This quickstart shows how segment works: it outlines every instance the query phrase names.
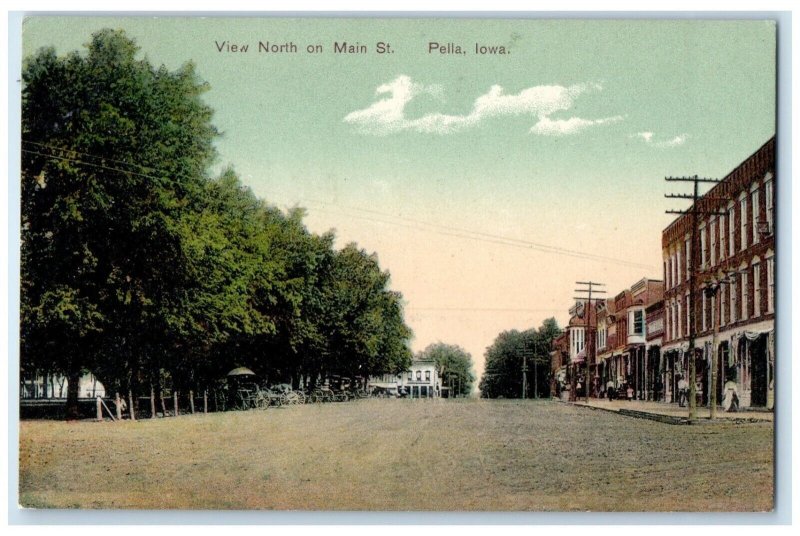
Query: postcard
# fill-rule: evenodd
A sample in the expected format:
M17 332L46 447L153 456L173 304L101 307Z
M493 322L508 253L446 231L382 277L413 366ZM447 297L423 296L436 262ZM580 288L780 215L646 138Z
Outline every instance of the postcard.
M19 505L27 509L235 510L406 512L769 512L775 507L775 394L783 357L776 352L776 192L776 20L630 19L503 17L64 16L32 14L23 19L20 134Z

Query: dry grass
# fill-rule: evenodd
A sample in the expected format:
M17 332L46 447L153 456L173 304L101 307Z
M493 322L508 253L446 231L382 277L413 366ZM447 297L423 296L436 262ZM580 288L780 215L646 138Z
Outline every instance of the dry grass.
M20 501L23 506L55 508L374 510L678 511L767 511L773 504L773 424L674 426L544 401L452 401L366 400L351 403L299 406L266 411L236 412L119 423L25 421L20 425Z

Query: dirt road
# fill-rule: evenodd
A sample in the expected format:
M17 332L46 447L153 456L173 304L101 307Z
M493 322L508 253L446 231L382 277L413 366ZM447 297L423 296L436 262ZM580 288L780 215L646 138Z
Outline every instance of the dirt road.
M235 412L120 423L25 421L20 424L20 502L27 507L345 510L668 511L766 511L773 507L773 423L735 425L675 426L545 401L362 400L357 402L299 406L263 411Z

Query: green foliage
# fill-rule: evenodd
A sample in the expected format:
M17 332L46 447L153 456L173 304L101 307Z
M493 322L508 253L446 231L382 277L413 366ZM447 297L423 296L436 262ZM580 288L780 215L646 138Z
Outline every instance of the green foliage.
M174 387L209 384L235 365L249 365L264 376L284 381L317 374L366 375L403 370L410 364L409 331L403 320L402 297L388 289L389 273L381 271L376 258L351 244L336 252L333 234L313 235L305 227L301 208L284 213L257 198L230 168L214 179L206 174L214 158L212 112L200 99L206 88L190 62L173 72L137 58L138 46L121 31L103 30L93 35L84 56L76 52L60 57L49 47L26 59L23 74L22 242L21 329L23 370L39 368L71 374L91 369L109 389L124 389L169 378Z
M482 398L521 398L523 387L522 372L524 353L528 353L527 363L528 367L528 386L527 397L531 398L538 388L539 397L547 392L547 380L550 362L549 353L551 341L562 332L553 317L545 320L538 330L534 328L524 331L513 330L500 333L486 352L485 370L479 385Z
M434 360L443 385L453 389L452 396L470 396L475 379L472 357L468 352L459 346L440 342L430 345L417 355L418 359Z

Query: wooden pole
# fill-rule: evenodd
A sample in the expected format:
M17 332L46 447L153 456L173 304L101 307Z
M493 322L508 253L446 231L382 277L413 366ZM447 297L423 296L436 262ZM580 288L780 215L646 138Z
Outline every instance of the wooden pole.
M168 414L166 409L164 396L163 391L163 390L160 390L159 394L160 402L161 400L162 413L165 418Z
M115 395L116 412L117 420L122 420L121 400L120 396L118 392L116 392Z
M207 390L208 389L204 390L203 399L203 410L204 414L207 414L208 412L207 393Z
M191 414L194 414L195 412L194 398L194 394L193 390L190 390L189 393L190 410Z
M155 392L153 387L151 383L150 401L151 413L151 419L155 419L156 417L156 413Z
M130 419L133 421L137 420L136 419L135 415L135 411L134 400L132 390L129 390L128 397L129 401L129 405Z
M178 402L178 391L174 389L173 394L173 404L174 416L177 417L179 413Z
M96 399L96 409L97 421L103 421L102 410L102 404L101 397L97 396Z

